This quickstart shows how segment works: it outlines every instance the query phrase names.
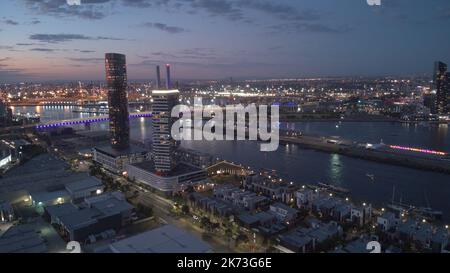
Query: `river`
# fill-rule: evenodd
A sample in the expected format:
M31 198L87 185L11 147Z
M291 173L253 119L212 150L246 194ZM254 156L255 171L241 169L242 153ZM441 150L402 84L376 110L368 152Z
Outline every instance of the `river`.
M331 154L300 148L294 145L284 145L274 152L260 152L258 143L246 141L217 141L213 142L201 141L183 141L182 146L194 149L257 169L263 168L276 170L281 177L296 183L312 184L318 182L331 183L349 189L351 198L381 206L391 201L394 185L396 202L401 199L405 203L420 206L430 205L433 209L442 210L446 221L450 223L450 175L379 163L357 159L335 154ZM405 124L390 122L298 122L280 124L281 128L301 131L308 134L338 136L362 142L377 143L381 141L388 144L425 148L450 152L450 130L448 125L416 124ZM42 121L84 117L89 115L72 112L73 107L15 107L14 112L23 112L40 113ZM131 137L136 140L145 141L151 138L152 131L150 119L140 118L131 121ZM105 123L99 123L91 126L91 130L107 130L109 126ZM375 179L370 179L366 174L373 174Z

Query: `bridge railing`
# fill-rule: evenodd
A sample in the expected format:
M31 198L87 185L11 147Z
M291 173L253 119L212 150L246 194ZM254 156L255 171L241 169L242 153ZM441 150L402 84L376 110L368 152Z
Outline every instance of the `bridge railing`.
M106 115L100 115L102 116L84 118L54 121L50 121L36 125L35 128L38 129L45 129L63 126L77 125L82 124L101 122L104 122L109 121L109 117ZM147 117L151 117L153 113L149 112L138 112L136 113L131 113L129 116L130 119L135 118Z

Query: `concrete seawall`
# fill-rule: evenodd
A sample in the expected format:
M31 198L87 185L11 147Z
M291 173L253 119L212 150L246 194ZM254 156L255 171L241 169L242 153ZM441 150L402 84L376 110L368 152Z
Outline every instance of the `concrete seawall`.
M439 172L450 173L450 159L416 156L409 154L405 154L380 150L368 149L357 145L359 144L344 140L345 144L331 143L325 137L303 136L289 137L291 136L280 136L280 144L294 144L304 148L312 149L329 153L336 153L351 157L374 161L387 164L391 164L418 169Z

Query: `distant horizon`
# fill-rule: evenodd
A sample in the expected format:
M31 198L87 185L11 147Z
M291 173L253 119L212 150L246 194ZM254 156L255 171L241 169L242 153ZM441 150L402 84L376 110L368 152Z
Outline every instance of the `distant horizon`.
M424 79L425 78L432 79L432 73L425 75L356 75L328 76L313 76L291 77L284 77L276 78L264 77L258 78L254 77L244 78L237 78L233 77L233 82L256 81L288 81L316 79L367 79L398 78ZM0 85L13 84L19 84L23 83L28 84L43 84L48 83L52 84L63 83L74 83L81 82L106 83L105 79L75 79L41 80L30 80L24 81L4 82L0 81ZM197 81L201 81L205 82L210 81L225 82L230 81L230 77L226 78L210 78L212 79L206 78L172 78L173 83L178 82ZM156 76L155 79L151 78L146 79L132 78L127 79L129 83L156 82ZM165 80L165 78L163 77L160 79Z
M141 80L153 75L155 64L172 63L175 78L207 80L232 78L241 79L294 78L305 77L349 77L353 75L380 77L392 75L432 75L432 62L439 60L450 60L450 36L446 35L444 26L450 22L450 0L425 1L421 0L383 0L381 6L369 6L366 1L305 0L300 2L293 0L190 0L141 1L115 0L90 1L73 6L59 0L11 0L2 2L3 15L0 19L0 82L96 80L102 80L104 76L104 51L122 53L127 56L128 74L131 79Z

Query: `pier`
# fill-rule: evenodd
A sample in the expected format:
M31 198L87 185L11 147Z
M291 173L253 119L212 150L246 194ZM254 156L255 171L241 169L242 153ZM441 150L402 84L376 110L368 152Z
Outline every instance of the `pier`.
M283 131L280 136L280 144L294 144L301 147L329 153L334 153L352 157L388 164L393 164L401 166L419 169L439 172L450 173L450 157L448 153L418 149L396 146L381 144L374 145L365 143L360 143L336 137L310 136L299 133L291 133Z

